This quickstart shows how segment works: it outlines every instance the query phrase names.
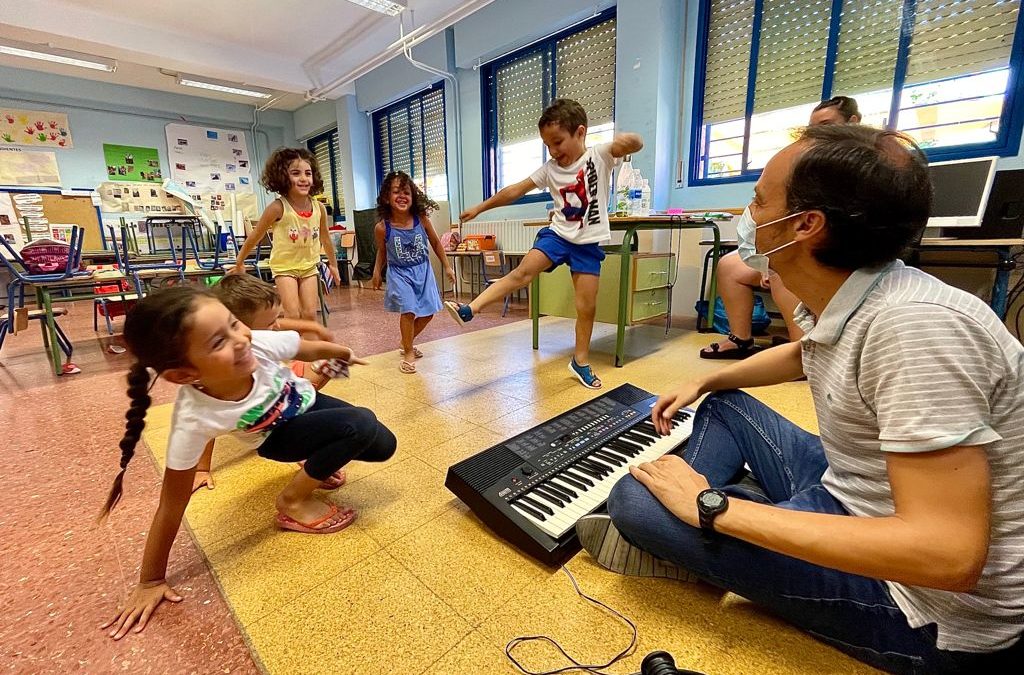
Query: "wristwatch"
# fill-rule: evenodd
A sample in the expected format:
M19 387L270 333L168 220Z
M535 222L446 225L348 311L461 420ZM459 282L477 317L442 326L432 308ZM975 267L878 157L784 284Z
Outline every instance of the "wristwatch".
M697 503L700 527L707 532L714 532L714 519L719 515L727 510L729 504L727 495L720 490L712 488L704 490L697 495Z

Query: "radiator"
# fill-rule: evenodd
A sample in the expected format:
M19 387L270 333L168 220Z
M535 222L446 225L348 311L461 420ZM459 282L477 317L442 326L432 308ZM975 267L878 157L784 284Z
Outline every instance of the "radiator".
M460 234L464 240L466 235L479 234L495 234L497 248L510 253L525 253L531 249L539 227L526 227L523 220L497 220L495 221L473 221L462 224Z

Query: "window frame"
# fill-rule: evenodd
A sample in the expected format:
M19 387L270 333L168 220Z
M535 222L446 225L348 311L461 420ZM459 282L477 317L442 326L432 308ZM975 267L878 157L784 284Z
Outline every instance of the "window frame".
M535 41L480 66L481 108L483 112L482 137L483 159L482 164L483 194L485 200L496 194L497 158L497 88L489 86L489 82L495 77L497 70L512 62L536 53L555 54L559 41L617 17L616 7L612 6L583 21L571 25L540 40ZM555 89L557 81L557 58L547 58L546 62L550 75L550 87L545 93L544 108L557 96ZM516 205L552 201L551 195L543 191L537 194L527 194L509 205ZM542 155L546 162L547 152L546 147ZM614 119L614 94L613 90L613 123Z
M991 156L1010 157L1019 154L1024 123L1024 12L1023 5L1015 29L1013 46L1008 64L1009 78L1000 119L999 136L994 142L923 149L930 162ZM708 36L711 14L711 0L701 0L698 15L693 99L688 162L686 170L686 186L722 185L757 181L763 169L745 170L738 176L704 178L699 175L701 160L706 158L709 151L710 138L704 133L703 115ZM902 20L894 74L889 119L890 128L898 127L898 113L905 82L914 25L913 14L916 8L916 0L902 0L902 14L911 18ZM749 143L760 38L760 25L765 0L755 0L744 122L744 149ZM838 45L843 0L832 0L828 44L825 61L821 100L825 100L834 95L832 88Z
M343 188L340 182L339 168L336 164L336 159L332 151L331 136L335 136L335 142L340 144L340 137L338 129L334 128L307 139L305 143L307 150L315 155L315 144L326 141L328 145L329 170L331 178L332 194L332 208L335 212L332 216L333 222L346 222L345 209L339 209L338 205L344 200L339 199L339 195L343 195Z
M373 139L374 159L375 170L377 179L377 185L382 185L385 174L380 139L378 132L378 122L381 117L385 117L395 110L406 107L415 100L420 100L437 91L441 90L442 124L442 135L445 148L445 173L447 178L449 168L447 146L447 100L444 80L440 80L410 95L395 101L371 112L371 134ZM426 176L418 177L412 176L425 194L427 193ZM426 146L424 138L421 138L421 150L425 166L426 160ZM444 201L450 201L451 189L449 184L447 188L448 193ZM410 157L414 156L410 147ZM424 128L421 123L421 135Z

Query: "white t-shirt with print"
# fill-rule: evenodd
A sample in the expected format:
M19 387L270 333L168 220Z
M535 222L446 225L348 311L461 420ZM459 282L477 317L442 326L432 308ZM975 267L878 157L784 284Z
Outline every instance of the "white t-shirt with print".
M301 338L295 331L257 331L252 331L252 351L257 363L251 391L240 401L227 401L213 398L191 385L180 386L175 404L166 457L166 468L183 471L197 465L207 441L228 432L252 450L258 447L276 426L308 410L315 400L316 393L310 381L297 376L282 362L293 358L297 353Z
M610 239L610 228L608 216L609 196L612 170L621 163L621 158L614 158L611 153L611 144L607 143L588 148L577 162L568 167L562 167L553 159L549 160L530 176L534 183L540 189L549 189L555 206L553 217L549 226L563 239L575 244L607 243Z

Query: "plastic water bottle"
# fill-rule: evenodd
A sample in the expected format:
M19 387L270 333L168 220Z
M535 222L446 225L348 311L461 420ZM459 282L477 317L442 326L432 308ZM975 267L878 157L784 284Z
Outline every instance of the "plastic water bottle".
M612 208L613 212L618 215L628 215L629 209L630 192L634 171L631 164L631 155L626 155L622 164L619 168L616 180L614 205Z
M641 201L643 180L641 172L638 170L633 171L633 178L630 186L629 199L629 216L641 216Z
M642 179L642 185L640 203L640 215L646 217L650 215L651 209L651 188L647 179Z

